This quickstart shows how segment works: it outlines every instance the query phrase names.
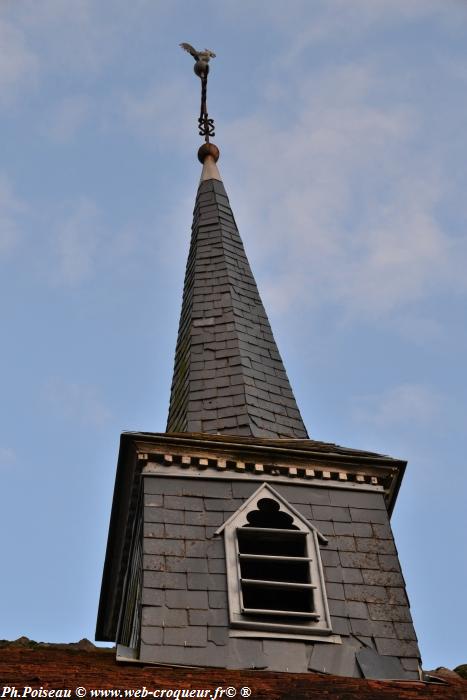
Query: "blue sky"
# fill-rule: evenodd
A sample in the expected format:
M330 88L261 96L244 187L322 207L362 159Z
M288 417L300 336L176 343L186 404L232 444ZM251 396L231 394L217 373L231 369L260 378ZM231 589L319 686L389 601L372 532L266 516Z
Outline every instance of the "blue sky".
M126 430L164 431L192 211L199 172L196 124L200 88L189 57L177 47L181 40L217 51L209 85L209 111L216 120L221 169L242 236L304 419L313 438L405 458L410 462L392 521L426 668L466 662L466 408L467 185L465 172L467 97L467 5L460 0L273 0L207 2L127 0L3 0L0 9L0 113L2 141L0 164L0 242L2 343L0 353L0 524L3 573L0 589L0 637L60 641L93 637L120 432Z

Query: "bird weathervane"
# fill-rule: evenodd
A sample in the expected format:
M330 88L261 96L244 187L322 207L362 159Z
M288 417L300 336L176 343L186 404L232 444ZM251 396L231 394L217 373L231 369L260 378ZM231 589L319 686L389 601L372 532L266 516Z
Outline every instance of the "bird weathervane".
M184 42L179 46L192 55L195 61L194 71L201 80L201 100L200 115L198 121L199 135L204 136L207 144L209 141L210 137L215 135L214 126L214 120L209 118L207 108L207 79L209 71L209 60L216 57L215 53L207 49L199 52L189 44Z

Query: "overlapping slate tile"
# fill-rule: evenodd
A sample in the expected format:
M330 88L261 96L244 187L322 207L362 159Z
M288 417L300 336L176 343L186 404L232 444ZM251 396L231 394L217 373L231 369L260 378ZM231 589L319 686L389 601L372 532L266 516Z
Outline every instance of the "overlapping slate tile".
M185 432L220 433L249 436L306 438L307 434L279 353L222 183L216 180L201 182L195 205L190 252L188 257L167 428L167 432Z

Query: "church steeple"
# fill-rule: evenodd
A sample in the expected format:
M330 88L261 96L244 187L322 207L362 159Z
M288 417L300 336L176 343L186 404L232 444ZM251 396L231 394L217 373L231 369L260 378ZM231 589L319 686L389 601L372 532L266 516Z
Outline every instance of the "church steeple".
M187 264L167 428L167 432L189 432L218 433L249 436L307 438L307 432L301 417L242 243L224 186L216 164L220 153L214 144L206 143L199 150L198 155L203 167L194 210L191 244Z
M176 352L167 433L126 433L122 434L96 634L100 641L117 641L117 658L143 663L298 672L314 671L358 677L419 679L419 653L389 522L406 463L389 457L312 440L308 438L251 271L217 166L219 151L209 140L215 130L206 108L207 66L214 54L207 50L200 52L184 44L195 59L195 72L201 79L202 93L199 129L206 141L197 153L203 167L196 200Z
M195 58L194 71L201 81L201 104L198 128L205 141L198 152L198 158L203 165L194 211L191 242L186 272L167 427L167 432L197 432L280 438L308 438L307 432L300 414L244 249L217 165L220 150L209 140L214 134L214 122L207 112L207 83L210 59L216 56L211 50L200 52L184 42L182 47Z

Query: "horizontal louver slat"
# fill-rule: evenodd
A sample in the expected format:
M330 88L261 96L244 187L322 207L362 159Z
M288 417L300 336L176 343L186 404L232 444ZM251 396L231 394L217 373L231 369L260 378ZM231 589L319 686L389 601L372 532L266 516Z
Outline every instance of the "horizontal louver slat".
M239 555L240 559L263 560L270 560L284 562L300 562L313 561L313 558L309 557L293 556L286 556L257 554L241 553Z
M241 581L242 585L261 586L261 587L276 588L303 589L310 589L312 590L317 588L314 584L308 583L304 583L288 582L268 580L252 579L246 579L242 578Z
M319 614L316 613L285 610L274 610L264 609L246 608L242 608L242 612L248 614L255 615L265 615L273 617L295 617L306 618L312 620L318 621L320 618Z

